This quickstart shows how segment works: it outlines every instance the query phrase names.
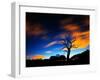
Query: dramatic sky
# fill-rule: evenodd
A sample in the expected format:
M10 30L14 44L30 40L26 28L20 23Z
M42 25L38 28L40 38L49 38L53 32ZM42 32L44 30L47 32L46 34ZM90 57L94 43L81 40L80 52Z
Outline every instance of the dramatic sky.
M26 16L26 58L29 59L46 59L50 57L50 56L54 56L58 54L61 55L65 55L66 57L67 53L66 54L67 49L62 47L64 47L64 46L61 41L63 39L65 39L65 35L66 35L70 34L73 40L74 39L73 45L76 46L71 49L71 53L70 57L74 55L78 54L88 49L89 49L89 17L88 15L84 15L64 14L56 14L40 13L28 13L27 11Z

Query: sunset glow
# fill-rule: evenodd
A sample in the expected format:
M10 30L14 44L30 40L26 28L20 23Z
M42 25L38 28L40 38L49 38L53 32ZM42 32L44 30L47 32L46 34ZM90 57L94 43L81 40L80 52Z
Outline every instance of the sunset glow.
M32 56L32 60L40 59L44 59L46 57L42 55L34 55L36 56Z

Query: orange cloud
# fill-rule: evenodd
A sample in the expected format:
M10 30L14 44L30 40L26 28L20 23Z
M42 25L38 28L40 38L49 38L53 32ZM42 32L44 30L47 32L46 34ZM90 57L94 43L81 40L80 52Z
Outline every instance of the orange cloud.
M43 28L41 24L35 24L31 25L27 23L26 26L26 33L29 35L39 36L40 35L46 33L46 32Z
M89 31L84 31L86 32L77 32L73 33L73 35L72 36L76 39L74 43L73 44L77 46L79 48L84 48L88 46L89 44Z
M89 31L84 31L86 32L73 32L72 35L73 39L75 39L75 42L74 40L73 45L77 47L78 48L86 48L89 44ZM53 41L49 43L45 46L43 47L46 48L52 46L56 44L62 44L64 42L62 41ZM55 37L58 38L56 37L65 38L65 35L67 35L67 33L63 33ZM74 49L74 48L73 47L73 49ZM65 48L65 50L66 50L66 49Z
M80 30L80 26L75 24L68 24L70 25L65 25L63 28L68 31L72 32L75 31L79 31Z
M34 55L36 56L32 56L32 60L43 59L46 57L42 55Z
M43 33L44 32L43 29L40 28L40 27L36 27L32 30L31 34L34 35L38 36L39 35Z
M75 24L69 24L62 27L67 31L69 31L72 36L75 40L73 43L73 45L77 46L79 48L84 48L88 46L89 44L89 31L87 31L81 32L80 30L80 26ZM64 33L60 34L61 37L64 37L67 33L66 34ZM86 23L90 23L88 22L89 20L87 17L86 19Z
M75 42L74 40L73 44L76 48L72 47L73 50L77 48L85 48L89 45L89 31L85 31L87 32L76 32L71 35L75 38ZM68 49L66 47L61 50L67 51L66 50Z

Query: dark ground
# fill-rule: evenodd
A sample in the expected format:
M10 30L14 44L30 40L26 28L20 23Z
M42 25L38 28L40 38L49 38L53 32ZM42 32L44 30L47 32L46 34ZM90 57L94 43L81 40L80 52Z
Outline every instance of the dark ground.
M56 66L69 65L76 65L89 64L90 63L89 50L86 51L80 54L75 55L70 58L69 62L66 61L66 57L64 55L56 56L52 56L48 59L47 59L41 60L43 59L37 60L26 60L26 67L35 67L48 66Z

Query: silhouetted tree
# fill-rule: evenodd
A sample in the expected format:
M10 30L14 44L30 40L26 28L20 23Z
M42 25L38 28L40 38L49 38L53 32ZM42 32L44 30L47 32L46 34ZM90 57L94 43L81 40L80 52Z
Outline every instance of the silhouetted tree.
M66 48L68 50L64 50L67 52L67 62L69 62L70 53L72 48L78 48L73 44L75 40L69 32L68 34L66 34L64 39L62 39L62 43L64 46L62 49Z

